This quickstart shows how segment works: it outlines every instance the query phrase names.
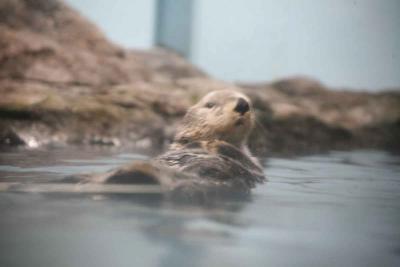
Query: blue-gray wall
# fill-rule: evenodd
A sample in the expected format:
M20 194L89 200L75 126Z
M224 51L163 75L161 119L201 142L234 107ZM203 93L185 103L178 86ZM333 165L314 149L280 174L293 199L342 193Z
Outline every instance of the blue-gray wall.
M69 4L80 11L85 16L86 16L101 28L104 33L113 41L126 47L143 48L148 48L154 46L155 13L156 0L64 0Z
M101 27L110 39L127 47L142 48L149 48L157 44L171 47L187 57L192 62L217 78L232 81L267 81L294 75L307 75L318 79L330 86L356 88L374 90L390 87L400 87L400 0L206 0L66 0Z
M197 0L194 9L193 35L191 60L218 78L234 81L264 81L294 75L308 75L319 79L331 86L376 89L387 87L400 87L400 1L396 0L271 0Z
M157 9L156 44L165 47L173 48L178 53L186 57L190 57L192 45L191 39L192 39L192 14L193 1L187 0L158 0Z

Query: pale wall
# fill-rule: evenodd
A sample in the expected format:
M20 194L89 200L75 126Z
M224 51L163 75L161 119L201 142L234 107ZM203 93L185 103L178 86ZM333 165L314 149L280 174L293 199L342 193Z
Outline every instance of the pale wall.
M153 46L154 42L155 18L155 14L156 0L66 0L67 3L79 10L82 14L86 16L101 28L104 33L113 41L126 47L143 48L148 48Z
M193 62L215 77L231 81L266 81L296 75L307 75L318 79L330 86L375 90L390 87L400 87L400 0L394 0L255 0L193 0L192 25L180 25L174 33L175 25L190 20L184 12L187 0L163 0L171 5L181 5L165 13L172 21L164 27L167 36L162 36L167 42L175 46ZM114 41L127 47L148 48L155 44L156 8L157 0L66 0L102 28L105 33ZM191 30L191 36L187 36Z
M196 0L193 28L193 44L191 60L217 78L234 81L261 81L302 74L317 78L331 86L376 89L387 87L400 87L400 0L282 0L278 1L268 0Z

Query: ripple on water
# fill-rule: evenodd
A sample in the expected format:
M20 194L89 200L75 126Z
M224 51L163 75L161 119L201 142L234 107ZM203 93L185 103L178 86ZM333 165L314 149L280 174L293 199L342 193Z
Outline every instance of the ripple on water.
M333 151L327 154L293 158L267 158L265 170L269 181L255 189L251 200L223 200L204 206L163 202L159 198L89 194L0 193L1 230L0 244L5 244L0 255L0 266L188 266L258 266L400 266L400 157L380 151ZM0 153L0 181L39 182L56 180L66 175L84 172L101 172L136 159L147 159L145 155L107 150L95 151L64 148L47 150L17 150Z

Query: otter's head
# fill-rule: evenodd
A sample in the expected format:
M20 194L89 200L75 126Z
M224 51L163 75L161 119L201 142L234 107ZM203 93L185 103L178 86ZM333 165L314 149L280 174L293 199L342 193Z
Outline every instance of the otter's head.
M222 90L208 93L195 105L188 110L176 135L174 141L175 144L184 144L199 141L206 141L221 140L229 143L235 146L239 147L245 143L248 135L253 127L254 119L254 114L251 102L247 96L239 92L230 90Z

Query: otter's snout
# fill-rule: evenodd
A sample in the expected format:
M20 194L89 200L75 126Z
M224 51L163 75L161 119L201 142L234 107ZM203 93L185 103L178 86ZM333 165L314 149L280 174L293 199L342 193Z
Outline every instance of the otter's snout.
M250 107L249 108L249 103L244 99L243 98L239 98L235 107L234 110L235 111L241 114L242 115L243 115L247 112L249 111Z

